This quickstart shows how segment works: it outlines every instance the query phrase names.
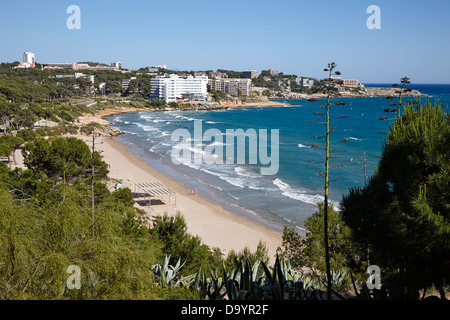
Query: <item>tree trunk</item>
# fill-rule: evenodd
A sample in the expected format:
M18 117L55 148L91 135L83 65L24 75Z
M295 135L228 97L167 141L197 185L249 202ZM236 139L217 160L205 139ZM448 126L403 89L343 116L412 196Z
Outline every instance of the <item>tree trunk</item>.
M332 69L330 68L329 82L328 86L327 95L326 120L326 150L325 173L325 189L324 212L324 233L325 255L326 265L327 287L327 300L331 300L331 287L332 283L331 280L330 259L329 255L328 232L328 197L329 175L329 157L330 141L329 137L330 133L330 104L329 100L330 96L331 75Z
M94 127L93 132L92 148L91 163L92 168L91 171L92 174L91 179L91 214L92 234L92 238L96 237L95 236L94 228L95 220L95 203L94 184L94 174L95 176L94 167L94 161L95 141L95 129Z

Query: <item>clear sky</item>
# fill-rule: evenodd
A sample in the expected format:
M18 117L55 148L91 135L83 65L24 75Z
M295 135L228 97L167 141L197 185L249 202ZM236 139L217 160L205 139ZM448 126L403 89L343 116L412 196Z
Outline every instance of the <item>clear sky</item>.
M135 68L165 64L169 69L182 70L215 70L219 68L240 71L249 69L262 70L273 69L288 74L296 74L301 76L324 77L323 69L328 62L335 61L344 78L356 79L364 83L394 83L404 76L410 76L412 83L450 83L450 0L419 1L415 0L276 0L125 0L118 1L88 0L32 0L10 1L0 0L0 62L22 61L23 52L30 51L36 54L36 61L40 63L86 61L105 62L122 61L124 67ZM69 30L65 23L71 15L66 12L69 5L78 5L81 11L81 29ZM381 29L370 30L365 23L371 15L366 12L369 5L378 5L381 11Z

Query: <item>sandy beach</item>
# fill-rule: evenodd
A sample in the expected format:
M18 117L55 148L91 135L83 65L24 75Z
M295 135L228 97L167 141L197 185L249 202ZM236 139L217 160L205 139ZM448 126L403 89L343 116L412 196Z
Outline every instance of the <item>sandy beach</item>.
M176 200L165 198L165 204L161 205L143 206L135 205L147 212L147 217L164 214L166 211L170 216L180 212L186 220L189 233L199 236L205 244L211 247L219 247L226 254L231 250L240 251L247 247L254 253L260 240L267 246L272 263L275 259L276 249L281 246L282 235L279 231L271 229L262 224L237 215L222 208L221 205L203 197L200 193L196 194L175 180L161 173L143 159L131 152L114 137L98 137L96 141L96 149L101 152L104 160L109 166L110 173L109 177L120 181L134 192L136 183L160 182L166 188L176 192ZM85 141L90 145L92 137L78 135L76 137Z
M281 247L282 233L259 222L251 220L224 209L221 204L212 201L202 196L201 191L197 194L174 179L160 172L149 163L132 152L128 151L127 147L119 142L116 137L101 136L96 138L95 149L101 152L103 159L109 166L109 177L121 183L126 187L130 188L132 192L139 191L134 184L141 183L159 183L176 193L176 199L167 197L163 198L164 204L153 205L149 206L137 203L134 205L146 212L145 219L150 222L152 217L166 213L174 216L178 211L184 216L190 234L199 236L203 243L211 247L219 247L225 255L232 250L241 251L247 247L254 253L260 241L266 245L271 262L275 262L276 248ZM83 125L95 122L107 127L111 124L102 117L120 113L135 112L140 110L133 108L122 108L102 111L96 114L87 114L77 119L76 124ZM12 166L25 169L21 152L17 149L16 154L17 163ZM67 135L83 140L90 146L92 145L92 136L78 135Z

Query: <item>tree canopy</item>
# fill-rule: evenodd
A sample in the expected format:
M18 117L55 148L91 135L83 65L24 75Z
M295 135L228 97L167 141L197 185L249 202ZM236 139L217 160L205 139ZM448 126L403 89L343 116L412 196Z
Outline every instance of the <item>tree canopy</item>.
M380 266L386 282L411 292L434 285L441 288L448 280L450 273L450 148L450 135L449 114L442 110L439 103L426 101L422 104L408 103L404 109L404 114L393 123L384 146L381 160L375 174L371 177L367 186L363 188L354 188L342 199L342 213L344 221L350 226L354 239L369 250L370 263Z

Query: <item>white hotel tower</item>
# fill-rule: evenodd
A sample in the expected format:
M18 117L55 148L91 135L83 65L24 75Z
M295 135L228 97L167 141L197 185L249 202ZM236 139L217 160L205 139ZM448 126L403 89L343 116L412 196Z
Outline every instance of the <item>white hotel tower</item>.
M35 54L30 52L24 52L23 57L23 62L24 64L35 65Z
M157 98L169 102L181 100L204 100L207 94L207 90L208 76L200 76L194 77L192 76L182 77L172 74L166 74L163 76L158 76L150 80L151 88L150 98L155 99Z

